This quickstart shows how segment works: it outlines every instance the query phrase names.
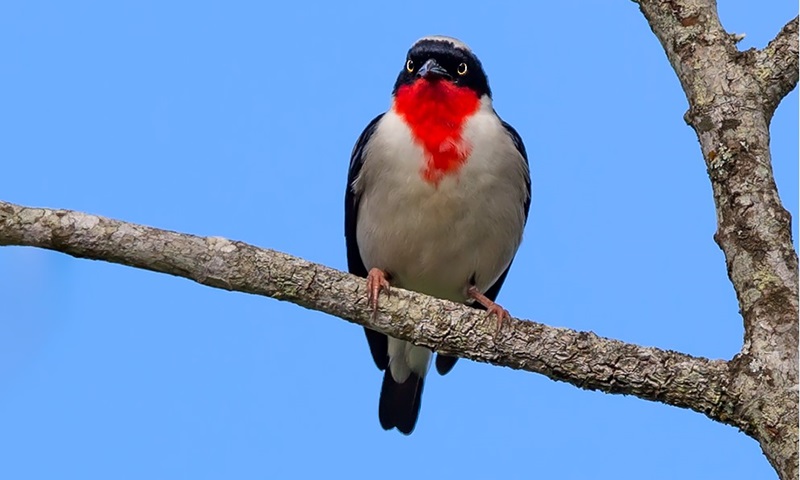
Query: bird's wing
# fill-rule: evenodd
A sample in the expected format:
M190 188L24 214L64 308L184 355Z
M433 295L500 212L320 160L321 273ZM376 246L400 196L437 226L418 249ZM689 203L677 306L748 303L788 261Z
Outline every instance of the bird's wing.
M531 182L529 170L529 162L527 152L521 137L515 129L511 125L506 122L501 120L502 125L506 130L512 141L515 147L522 157L525 163L526 177L526 184L527 194L524 206L525 221L527 222L531 200Z
M349 168L345 196L345 223L344 228L345 232L348 266L348 270L352 274L366 278L368 273L361 257L357 241L357 219L360 199L360 195L354 191L353 184L360 172L364 161L364 153L366 146L374 133L379 122L384 113L374 118L360 135L353 149ZM387 337L383 334L365 327L365 332L373 359L380 370L384 370L388 366Z
M523 207L524 208L525 222L527 222L531 200L531 183L529 171L529 162L526 150L522 139L516 130L510 125L504 121L501 121L503 126L511 138L517 150L524 160L526 169L526 185L527 193ZM505 271L499 276L497 280L484 294L491 300L495 301L511 267L510 263ZM480 304L475 304L480 308Z

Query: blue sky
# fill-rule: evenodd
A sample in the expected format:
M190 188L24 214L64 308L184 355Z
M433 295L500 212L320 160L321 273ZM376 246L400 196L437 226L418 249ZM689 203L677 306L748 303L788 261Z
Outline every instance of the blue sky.
M632 2L320 2L25 2L0 5L0 199L28 205L68 208L189 233L230 237L345 269L342 198L350 149L367 121L387 108L392 85L412 41L432 32L457 36L472 46L488 71L498 112L522 134L531 158L534 197L525 239L499 300L513 315L629 341L714 358L729 358L740 349L743 330L722 254L713 241L715 219L710 187L694 133L682 120L687 102L658 42ZM266 478L371 478L748 479L776 477L753 439L693 412L631 398L585 391L532 374L463 361L446 378L433 375L426 385L419 425L411 437L381 430L376 416L381 374L374 367L359 326L271 299L215 290L181 279L29 248L0 248L0 477L17 479ZM798 218L798 99L796 90L781 104L771 125L774 168L782 200ZM720 1L721 19L729 31L748 34L741 47L762 47L797 11L793 2L748 2Z

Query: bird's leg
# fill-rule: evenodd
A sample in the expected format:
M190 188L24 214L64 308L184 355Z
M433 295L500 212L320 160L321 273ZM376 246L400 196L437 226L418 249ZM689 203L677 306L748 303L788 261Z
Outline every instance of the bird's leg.
M476 301L486 308L488 316L495 315L497 318L498 331L502 326L504 319L510 319L511 317L508 311L498 304L491 300L482 293L474 286L470 286L467 292L468 296Z
M384 290L388 296L390 290L389 275L381 269L373 268L368 272L367 279L368 301L371 306L373 311L373 315L377 314L378 306L378 300L381 290Z

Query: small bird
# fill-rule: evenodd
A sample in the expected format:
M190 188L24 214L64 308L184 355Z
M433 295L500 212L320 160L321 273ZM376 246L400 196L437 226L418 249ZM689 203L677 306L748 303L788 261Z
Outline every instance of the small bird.
M380 293L394 286L481 308L498 318L498 328L509 313L495 302L522 239L530 204L530 176L526 151L519 134L494 111L490 86L480 61L465 43L447 36L427 36L412 44L393 88L391 109L373 119L359 137L351 155L345 198L345 234L349 272L367 279L368 301L376 313ZM431 350L364 328L376 367L384 371L379 403L379 422L384 429L396 428L406 436L412 432L418 419L422 390L432 355ZM435 364L441 376L452 370L457 358L438 354Z

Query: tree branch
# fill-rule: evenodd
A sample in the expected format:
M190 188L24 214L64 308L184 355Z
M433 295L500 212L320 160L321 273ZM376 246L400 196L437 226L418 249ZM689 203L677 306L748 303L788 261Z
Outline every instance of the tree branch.
M769 149L769 122L779 102L798 82L798 19L791 20L765 49L739 52L735 40L720 24L714 0L637 0L683 86L690 107L684 118L696 132L712 186L718 224L715 239L725 255L728 274L736 292L746 330L742 352L728 363L601 338L591 333L551 327L532 322L510 319L498 333L495 322L473 308L398 289L382 303L381 313L373 317L366 306L364 280L292 256L220 238L186 235L70 211L23 207L0 201L0 245L27 245L63 252L74 256L108 261L188 278L205 285L273 297L327 313L442 352L489 363L534 372L587 389L626 394L698 411L717 421L735 425L756 439L782 479L798 478L798 260L792 244L790 216L781 203L774 180Z
M763 450L782 478L798 478L798 260L792 244L790 216L781 203L773 176L769 146L769 123L777 103L797 82L797 20L791 21L763 52L739 52L735 46L736 39L721 27L714 0L639 0L640 8L663 47L684 89L690 106L685 118L697 134L712 186L718 224L715 239L724 252L729 276L736 292L745 327L745 342L741 353L731 363L735 390L750 393L751 399L741 405L736 415L746 420L744 431L759 440Z
M462 305L395 288L390 296L382 300L380 314L373 317L366 303L366 287L363 279L282 253L216 237L199 237L119 221L73 211L26 207L0 202L0 245L32 246L59 251L76 257L107 261L187 278L208 286L272 297L324 312L436 350L474 360L533 372L586 389L625 394L698 411L717 421L735 424L736 397L729 389L728 364L671 351L639 346L599 337L592 333L545 326L539 323L510 319L498 333L495 320L487 318L485 313Z
M795 88L798 82L798 16L789 21L772 41L763 49L757 52L755 71L758 80L762 87L766 99L770 117L780 102L789 92Z

